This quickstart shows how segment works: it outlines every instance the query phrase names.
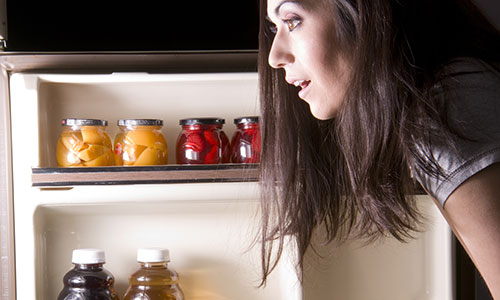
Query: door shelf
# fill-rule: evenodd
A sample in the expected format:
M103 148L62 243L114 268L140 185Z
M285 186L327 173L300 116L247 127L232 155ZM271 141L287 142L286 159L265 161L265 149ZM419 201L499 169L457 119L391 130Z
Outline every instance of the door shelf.
M217 182L254 182L258 181L259 173L259 164L219 164L215 165L174 165L152 166L131 166L123 167L119 166L105 167L86 167L64 168L32 168L32 186L37 187L58 187L82 185L111 185L146 184L200 183Z

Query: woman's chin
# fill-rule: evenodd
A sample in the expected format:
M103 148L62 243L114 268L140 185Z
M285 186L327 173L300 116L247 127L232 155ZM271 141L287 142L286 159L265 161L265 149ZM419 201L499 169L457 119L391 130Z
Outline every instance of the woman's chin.
M321 120L326 120L330 119L334 117L334 112L331 110L325 109L320 107L316 107L310 104L309 103L311 113L316 119Z

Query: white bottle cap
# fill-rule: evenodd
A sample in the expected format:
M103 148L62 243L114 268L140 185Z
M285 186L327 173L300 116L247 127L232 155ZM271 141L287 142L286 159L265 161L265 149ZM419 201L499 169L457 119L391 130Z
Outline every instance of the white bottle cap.
M165 248L142 248L137 250L137 261L140 262L151 262L149 263L158 262L170 262L169 250Z
M72 262L76 264L90 264L105 263L105 254L103 250L97 249L92 249L89 248L85 249L77 249L73 250L72 258Z

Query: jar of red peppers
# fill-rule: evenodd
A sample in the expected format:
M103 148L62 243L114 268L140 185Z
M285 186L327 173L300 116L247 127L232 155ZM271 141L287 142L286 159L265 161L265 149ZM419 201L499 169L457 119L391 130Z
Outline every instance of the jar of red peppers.
M218 118L192 118L190 119L183 119L178 122L183 127L177 139L176 150L176 160L178 164L209 164L230 163L230 152L229 139L222 129L226 120Z
M236 163L260 163L261 143L261 138L259 122L259 118L255 116L250 117L243 117L234 119L234 122L237 127L237 130L234 134L231 141L231 162Z

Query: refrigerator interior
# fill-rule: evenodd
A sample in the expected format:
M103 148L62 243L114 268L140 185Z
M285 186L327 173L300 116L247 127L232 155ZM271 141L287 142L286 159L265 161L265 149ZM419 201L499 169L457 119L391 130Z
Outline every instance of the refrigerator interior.
M316 252L322 255L322 260L312 251L307 254L304 285L299 284L293 268L293 247L287 247L283 258L265 288L257 288L260 272L260 248L258 243L251 247L259 227L258 182L240 182L107 185L84 185L40 188L32 186L32 168L56 168L55 151L58 137L61 131L60 119L71 117L104 119L110 121L107 131L112 139L118 131L116 120L127 118L156 118L164 120L163 130L169 149L169 164L175 164L175 141L180 130L179 119L193 117L225 117L224 131L230 138L235 130L233 118L258 114L257 73L226 73L156 74L127 72L108 74L65 74L15 73L9 77L12 141L12 157L17 299L55 299L62 286L62 277L71 267L71 251L76 248L90 247L105 249L107 261L105 266L116 277L115 287L121 298L124 294L129 276L138 266L135 260L136 249L142 247L166 247L170 249L172 261L170 265L179 273L181 286L187 299L309 299L313 300L324 299L410 299L453 300L453 275L452 235L440 213L428 197L419 196L422 209L428 219L425 230L414 241L404 244L388 239L363 248L355 242L337 247L317 245Z

